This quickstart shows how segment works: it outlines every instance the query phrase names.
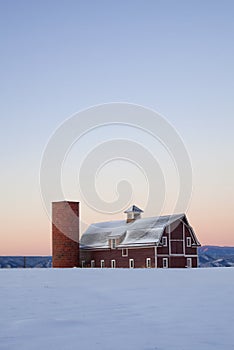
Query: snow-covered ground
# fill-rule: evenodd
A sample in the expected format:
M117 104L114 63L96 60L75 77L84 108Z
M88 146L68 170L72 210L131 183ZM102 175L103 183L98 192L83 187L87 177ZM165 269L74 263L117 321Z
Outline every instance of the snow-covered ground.
M213 268L209 269L90 269L0 269L0 350L77 350L81 349L88 350L188 350L234 350L234 268Z

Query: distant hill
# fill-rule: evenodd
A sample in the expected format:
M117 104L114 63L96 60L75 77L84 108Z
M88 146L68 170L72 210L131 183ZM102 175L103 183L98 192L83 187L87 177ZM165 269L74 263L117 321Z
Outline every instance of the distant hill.
M207 245L208 246L203 246L198 249L199 259L199 263L200 267L229 267L234 266L234 247L211 246Z
M52 266L52 257L50 256L25 256L27 257L19 256L0 256L0 268L22 268L26 267L27 268L48 268Z
M206 245L208 246L203 246L198 249L199 259L199 267L229 267L234 266L234 247L230 247L212 246ZM25 257L21 256L2 256L0 259L0 268L48 268L52 267L52 256L29 256Z

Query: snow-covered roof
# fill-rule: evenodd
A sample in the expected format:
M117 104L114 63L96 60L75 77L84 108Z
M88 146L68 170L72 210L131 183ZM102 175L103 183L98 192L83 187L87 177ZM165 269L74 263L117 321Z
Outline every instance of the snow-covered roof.
M124 220L104 222L97 223L91 224L82 236L80 242L81 248L109 248L109 240L112 238L116 238L118 247L132 246L157 244L159 243L164 230L168 225L177 221L181 219L186 215L182 214L173 214L175 215L170 215L138 219L134 221L128 223Z
M143 210L142 210L135 205L132 205L131 207L124 211L124 213L129 213L134 212L139 213L143 213Z

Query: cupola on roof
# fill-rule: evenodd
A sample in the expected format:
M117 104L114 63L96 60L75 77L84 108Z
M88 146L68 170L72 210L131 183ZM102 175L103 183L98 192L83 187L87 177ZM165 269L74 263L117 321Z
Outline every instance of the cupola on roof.
M124 211L124 213L143 213L143 210L142 210L135 205L132 205L131 207Z

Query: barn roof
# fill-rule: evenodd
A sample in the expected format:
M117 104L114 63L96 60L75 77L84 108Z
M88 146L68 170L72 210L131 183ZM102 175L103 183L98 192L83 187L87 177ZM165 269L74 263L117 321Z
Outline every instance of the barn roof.
M175 214L173 215L159 216L155 217L145 218L138 219L134 221L128 223L124 220L104 222L97 223L91 224L82 236L80 242L81 248L99 248L101 249L109 247L109 240L112 238L117 238L118 247L134 246L158 244L159 243L164 230L168 225L177 221L185 217L185 214Z

